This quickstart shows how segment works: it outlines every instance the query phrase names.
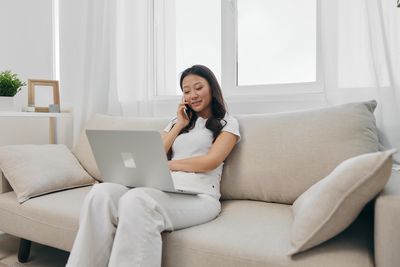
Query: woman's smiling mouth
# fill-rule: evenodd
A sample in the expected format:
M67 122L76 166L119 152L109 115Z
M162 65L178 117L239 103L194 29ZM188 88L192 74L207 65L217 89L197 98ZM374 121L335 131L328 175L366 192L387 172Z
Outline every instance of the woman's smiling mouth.
M191 106L196 107L200 105L202 101L200 100L198 100L193 102L192 101Z

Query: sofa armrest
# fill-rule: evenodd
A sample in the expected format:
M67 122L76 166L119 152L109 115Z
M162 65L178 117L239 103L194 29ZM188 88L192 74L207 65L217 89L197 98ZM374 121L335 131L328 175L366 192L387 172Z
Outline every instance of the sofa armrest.
M390 178L384 189L376 200L375 205L374 244L375 242L375 263L376 267L387 267L400 266L400 187L400 172L393 170Z
M12 189L10 185L4 176L1 170L0 171L0 193L5 193L11 191L12 191Z

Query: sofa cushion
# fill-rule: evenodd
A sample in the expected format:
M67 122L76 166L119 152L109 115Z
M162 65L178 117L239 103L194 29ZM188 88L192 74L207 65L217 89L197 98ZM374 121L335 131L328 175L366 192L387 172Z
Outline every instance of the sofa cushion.
M341 162L354 156L379 150L379 145L376 125L373 113L376 106L376 101L361 103L354 103L318 109L288 113L248 115L237 116L242 137L241 141L234 149L226 160L221 181L221 191L223 199L248 199L291 204L305 191L311 186L327 175Z
M78 229L80 208L86 195L90 190L92 186L87 186L53 193L30 199L22 204L19 204L16 198L15 192L11 192L0 194L0 229L5 232L20 237L36 242L68 251L72 248L73 242Z
M309 267L335 267L339 266L354 267L374 267L373 258L372 229L371 220L359 219L348 229L336 237L321 245L303 253L291 257L286 254L290 246L290 232L293 219L290 205L242 200L240 201L222 201L222 213L214 220L208 223L173 232L168 232L163 235L163 266L179 267L216 266L280 267L284 266Z
M253 201L223 201L222 206L222 212L216 219L208 223L172 232L163 232L163 266L185 267L190 266L216 266L262 266L331 267L335 266L360 267L373 267L372 240L372 225L367 224L373 220L358 220L349 228L338 236L319 246L294 257L289 257L286 253L290 246L290 227L293 221L292 217L291 206L286 205ZM92 187L88 186L54 193L34 198L22 204L17 203L15 192L0 194L0 228L5 232L36 242L58 248L63 250L70 251L78 229L80 208L85 197Z
M90 175L99 181L103 181L101 174L97 166L88 140L86 134L85 130L87 129L132 130L158 130L161 132L164 127L169 123L170 119L166 118L143 118L127 117L113 116L100 114L96 114L86 125L82 133L78 142L73 151L75 155L78 159L81 164Z
M399 254L400 242L399 232L400 226L400 171L393 169L391 177L382 192L375 201L374 213L375 211L374 222L374 253L376 266L397 266L400 262L400 252Z
M4 176L0 168L0 193L4 193L7 192L12 191L12 189L9 183L5 177Z
M368 202L381 191L389 178L391 171L392 164L391 155L397 150L390 150L383 152L378 152L365 154L348 159L335 168L333 172L310 188L305 192L294 202L293 207L294 221L292 227L291 240L293 247L288 254L294 254L305 250L315 246L325 241L339 233L349 226Z
M95 180L85 171L71 152L65 145L59 144L57 145L53 144L51 145L12 145L0 147L0 167L11 186L16 193L19 202L23 202L32 197L51 192L64 189L87 185L95 183Z

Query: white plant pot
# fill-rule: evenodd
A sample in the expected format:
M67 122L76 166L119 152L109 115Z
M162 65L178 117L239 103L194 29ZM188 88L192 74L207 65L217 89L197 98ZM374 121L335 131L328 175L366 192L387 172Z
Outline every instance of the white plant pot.
M17 110L15 108L14 101L14 97L12 97L0 96L0 111L13 111Z

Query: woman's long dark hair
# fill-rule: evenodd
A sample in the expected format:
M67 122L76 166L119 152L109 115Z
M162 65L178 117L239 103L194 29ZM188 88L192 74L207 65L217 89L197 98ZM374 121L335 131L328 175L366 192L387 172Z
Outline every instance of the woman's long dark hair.
M221 132L226 123L224 119L226 112L226 108L224 100L222 94L221 88L214 74L210 69L205 66L201 65L195 65L189 68L188 68L182 72L180 79L180 85L182 92L183 90L182 83L184 78L189 75L196 75L201 77L205 79L208 83L210 88L211 94L211 116L207 119L205 127L210 130L213 134L213 143ZM186 127L181 130L179 134L186 133L193 129L195 125L196 121L198 117L196 112L192 112L189 123ZM168 153L169 160L172 156L172 150L170 149Z

